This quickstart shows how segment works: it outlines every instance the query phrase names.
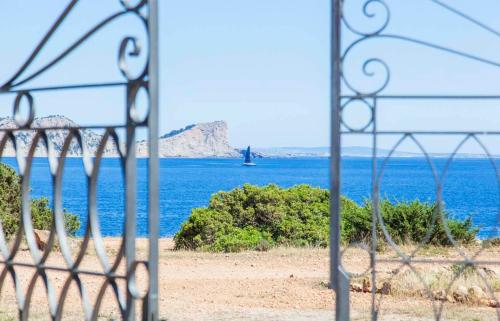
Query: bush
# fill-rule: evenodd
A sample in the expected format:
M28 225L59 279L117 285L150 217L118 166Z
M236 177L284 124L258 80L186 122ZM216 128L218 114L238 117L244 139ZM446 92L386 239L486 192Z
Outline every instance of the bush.
M244 250L257 249L262 251L264 243L270 244L272 241L268 233L259 231L259 230L253 227L248 227L244 228L233 228L226 234L218 235L215 241L212 245L207 247L208 250L220 252L238 252Z
M392 240L397 244L414 243L419 243L426 242L433 245L450 246L452 244L448 237L442 220L441 215L446 219L447 225L450 233L456 241L462 244L468 244L474 241L478 230L473 227L472 218L467 218L462 221L448 218L448 214L444 211L440 214L436 204L422 202L418 200L408 201L399 201L393 202L385 199L380 201L380 211L383 221L385 227ZM369 243L371 237L372 205L371 201L365 201L363 206L359 206L354 201L343 198L342 203L342 239L344 243L359 242L365 242ZM377 229L378 239L383 241L385 237L380 226L380 224Z
M18 230L20 226L21 216L21 180L13 168L4 164L0 163L0 220L2 224L4 232L7 238L12 237ZM52 226L53 213L49 205L49 201L46 197L31 200L31 210L33 226L35 229L50 230ZM68 234L74 235L81 225L79 219L75 214L64 213L65 225Z
M31 201L31 212L33 224L34 229L47 230L51 230L52 222L53 212L49 205L49 200L44 197L40 197L42 198L35 199ZM80 227L80 221L77 215L65 212L64 213L64 220L66 233L73 236L77 232Z
M211 196L208 208L196 208L174 237L176 249L187 249L231 252L245 250L266 250L274 245L314 246L327 247L329 240L329 194L327 190L312 187L308 185L299 185L286 189L273 185L261 187L246 184L229 192L219 192ZM388 200L381 200L380 205L381 214L388 232L396 243L422 242L430 229L430 243L438 245L451 245L446 234L435 205L418 201L392 203ZM342 215L341 238L344 243L361 242L369 242L371 237L372 221L372 213L371 202L367 200L361 205L343 196L341 200ZM471 243L475 238L478 229L473 228L471 218L463 221L448 220L448 226L452 235L459 243ZM380 240L385 239L379 225L377 232Z
M20 178L16 173L14 169L6 165L0 163L0 219L3 225L4 233L8 236L12 235L17 231L19 224L21 208L21 197L20 199L21 191Z
M196 249L216 251L238 251L248 249L256 249L265 250L276 244L327 246L328 242L328 191L304 185L299 185L289 189L282 189L275 185L260 187L245 184L242 188L238 188L228 192L220 192L212 196L208 207L194 209L188 220L182 225L180 231L174 236L176 249Z

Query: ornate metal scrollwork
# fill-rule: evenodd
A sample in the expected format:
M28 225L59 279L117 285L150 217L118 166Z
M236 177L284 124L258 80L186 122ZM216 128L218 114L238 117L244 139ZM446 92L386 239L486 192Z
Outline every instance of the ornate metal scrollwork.
M483 132L453 131L380 130L377 125L377 110L385 99L395 99L406 101L423 99L428 100L435 100L487 99L500 100L500 95L405 95L388 93L391 86L391 71L389 62L367 50L369 44L378 44L382 40L408 44L440 52L495 68L500 68L500 62L465 51L460 50L429 41L395 33L391 25L391 9L387 0L334 0L334 8L340 8L340 18L334 15L332 31L341 33L341 39L349 39L344 43L336 43L334 38L334 53L332 57L333 83L341 83L339 95L334 95L332 106L334 118L338 116L338 127L331 128L333 137L345 135L367 135L371 138L373 151L372 162L372 231L371 266L364 273L371 273L372 285L377 283L377 263L382 262L398 265L389 282L403 269L409 269L423 285L423 293L432 303L432 312L435 320L441 320L444 308L443 303L436 299L429 285L415 265L428 263L455 264L462 266L461 270L456 273L445 291L448 295L454 284L467 268L478 271L479 264L500 265L500 260L481 260L484 247L471 253L466 252L455 238L448 224L448 218L443 211L444 201L443 189L450 166L454 161L461 148L468 142L475 142L490 165L496 181L500 200L500 170L495 159L481 139L486 135L500 135L500 131ZM428 229L420 242L411 251L398 245L384 221L380 206L380 192L383 178L386 173L389 161L395 157L396 150L406 142L411 142L422 156L431 172L435 190L435 206L430 223L431 227L438 223L442 224L444 236L456 251L458 259L425 260L419 257L422 248L428 244L433 236L432 228ZM442 168L436 165L436 161L426 149L418 135L450 135L460 138L459 143L449 155ZM500 37L500 31L490 26L447 3L437 0L426 0L430 4L455 16L496 37ZM354 127L346 118L345 110L355 103L368 108L371 115L369 121ZM396 142L386 155L377 155L378 138L384 135L396 136ZM377 238L381 238L395 254L396 258L390 259L378 257L376 246ZM372 320L378 320L383 294L378 295L372 286ZM342 289L340 274L343 268L342 263L333 266L333 283L335 290ZM495 226L488 232L488 237L499 237L500 217L500 204L498 204ZM481 273L477 273L486 286L490 298L495 298L492 286ZM348 315L349 305L343 302L337 308L337 313L344 316ZM333 186L341 185L340 174L331 181ZM335 168L334 159L340 160L340 155L332 155L332 168ZM496 309L496 316L500 321L500 309ZM368 23L372 27L363 27L363 23ZM340 147L332 150L340 152Z
M379 14L378 13L377 8L383 12L385 17L381 21L380 19L379 27L374 28L374 30L366 32L356 29L349 21L348 17L342 15L342 20L346 27L351 31L357 35L364 37L368 37L373 36L379 34L385 30L389 23L390 19L390 10L388 5L382 0L366 0L362 6L362 10L363 16L369 19L378 19Z
M124 320L134 320L136 316L135 301L143 301L142 319L158 320L157 291L157 275L158 233L154 228L149 232L149 262L137 260L135 256L135 205L126 199L125 224L120 246L113 260L107 255L100 227L97 205L97 186L99 169L108 144L115 144L121 165L123 177L128 189L135 190L135 165L135 146L133 141L136 128L141 127L148 129L150 137L157 137L157 119L148 116L152 109L157 116L157 60L152 62L150 48L157 48L157 0L119 0L121 9L91 27L45 64L31 71L33 62L48 45L49 41L70 13L76 11L77 0L71 0L24 62L7 81L0 85L0 95L14 95L13 106L13 115L17 128L0 128L3 135L0 141L0 157L9 143L15 151L21 178L22 200L22 224L13 240L8 242L0 221L0 248L1 256L0 291L5 288L4 281L11 276L15 290L20 319L27 321L37 281L41 278L48 300L49 314L53 320L61 320L71 284L75 283L83 308L84 320L97 320L108 287L112 289L117 302L120 317ZM71 53L84 46L87 40L115 21L130 14L140 20L146 31L147 38L140 41L138 37L125 36L118 49L118 68L126 81L75 84L62 84L55 86L27 88L33 81L60 63ZM127 95L126 111L129 116L125 124L104 126L56 127L43 127L32 125L35 118L35 93L40 92L50 92L60 90L78 90L88 88L104 88L122 87ZM64 166L70 151L75 146L81 153L85 177L88 188L88 207L87 222L80 249L72 254L65 228L62 190ZM35 154L39 148L45 149L53 184L53 224L45 251L38 249L31 218L30 195L30 175ZM83 132L90 128L101 128L105 132L94 155L87 149ZM136 284L135 273L139 265L145 265L150 282L145 295L139 295ZM85 275L105 278L94 301L90 299L85 283L81 277ZM94 247L102 270L91 271L81 268L91 243ZM48 133L55 130L65 130L66 136L60 154L55 155ZM148 115L141 118L136 109L137 91L144 91L149 101ZM20 283L17 268L19 264L34 269L26 293ZM60 293L55 293L53 284L47 275L49 271L67 272L67 277L64 281ZM23 239L26 239L34 263L18 263L16 259ZM53 251L53 246L57 241L65 266L51 266L46 260ZM26 132L33 133L27 155L23 154L15 136ZM154 193L157 189L157 162L151 161L149 165L149 190ZM155 199L149 199L149 225L158 226L158 208ZM145 63L135 76L129 69L127 59L145 57ZM152 161L158 157L154 143L148 153ZM115 131L124 127L129 136L122 138ZM119 264L125 261L124 273L119 271ZM126 282L125 289L118 286L120 279Z

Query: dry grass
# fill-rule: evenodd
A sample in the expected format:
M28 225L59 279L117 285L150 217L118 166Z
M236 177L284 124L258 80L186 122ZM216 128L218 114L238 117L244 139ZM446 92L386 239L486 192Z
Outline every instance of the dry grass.
M209 253L172 250L172 240L163 238L160 242L160 317L170 320L315 320L319 321L334 320L334 295L328 287L329 263L328 249L314 248L275 248L267 252ZM377 295L377 305L381 309L379 320L398 321L434 320L431 300L420 293L423 286L416 274L404 267L394 273L401 265L396 262L377 262L377 279L391 279L393 292L389 295ZM497 309L476 305L445 302L442 320L468 321L473 320L497 320ZM416 270L433 291L449 285L457 268L450 264L430 263L414 265ZM370 320L371 293L351 293L352 320ZM12 320L16 315L16 301L12 291L7 290L13 283L8 279L0 299L0 320ZM370 265L368 252L358 249L345 251L343 261L345 267L361 272ZM456 260L460 258L454 250L447 248L436 248L428 247L419 252L418 257L430 260ZM37 288L36 297L30 320L48 320L44 287L40 284ZM64 320L81 320L80 302L77 289L73 286L64 312ZM118 316L113 294L109 292L99 315L102 321ZM458 285L471 286L479 282L478 274L469 271L458 276L451 289ZM93 300L101 281L88 276L83 281ZM101 269L91 246L84 261L86 269ZM500 283L498 266L487 267L497 274L490 274L487 280L497 292ZM500 247L491 247L481 254L480 259L499 259ZM116 254L119 243L118 239L105 239L110 259ZM49 276L58 294L65 278L52 272ZM34 272L28 269L17 269L24 288ZM147 240L137 240L138 257L145 258L148 247ZM48 257L51 264L63 264L59 253L55 252ZM395 258L394 252L388 250L378 254L381 259ZM21 251L19 260L30 260L28 251ZM139 276L139 282L144 281L144 277ZM405 252L412 248L404 248Z
M382 284L390 283L390 295L377 294L377 299L387 312L394 312L393 301L417 300L421 304L414 307L410 304L405 305L405 311L410 313L411 317L419 317L432 320L435 316L427 314L434 308L440 310L442 304L444 320L452 319L461 320L498 320L500 310L488 306L500 301L500 265L480 265L468 266L461 263L464 259L462 253L479 261L490 262L500 259L500 246L489 246L484 248L479 244L474 245L458 250L448 247L434 247L430 246L419 248L414 254L417 247L409 245L401 247L400 251L407 254L414 253L413 258L417 262L411 263L411 268L401 263L401 258L397 252L389 248L377 254L378 258L385 261L377 262L376 271L377 288L381 288ZM351 266L359 268L364 260L359 258L367 254L358 249L357 253L352 251L349 256L344 258ZM363 281L370 280L371 274L354 277L353 282L362 285ZM474 295L475 287L479 287L485 295L480 297ZM465 314L458 313L464 306L469 308ZM463 300L457 293L463 293L467 294ZM472 306L476 310L470 310Z
M390 279L394 289L392 294L396 295L413 296L427 296L426 289L430 290L432 293L443 290L450 293L456 292L458 287L462 286L468 289L474 286L479 286L485 293L496 292L500 292L500 279L497 275L487 274L481 269L466 268L464 272L460 273L456 272L463 267L454 265L440 269L431 269L419 268L414 271L407 267L403 268L396 273Z

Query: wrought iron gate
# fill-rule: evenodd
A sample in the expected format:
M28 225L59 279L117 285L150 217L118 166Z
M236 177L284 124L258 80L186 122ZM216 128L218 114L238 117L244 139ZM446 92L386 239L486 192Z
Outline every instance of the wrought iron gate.
M415 265L425 266L430 264L455 265L461 267L447 289L446 296L451 286L466 269L472 269L483 280L490 298L495 301L497 308L491 308L491 316L500 321L500 311L494 290L482 273L477 273L482 266L500 265L500 258L485 260L480 258L485 246L472 253L465 251L453 236L447 223L447 218L443 212L444 201L443 196L444 181L451 165L464 145L472 141L480 148L485 159L489 161L493 170L492 175L500 187L500 174L496 159L483 141L487 137L500 135L499 130L450 130L380 130L377 116L386 101L398 101L403 103L411 101L464 101L471 102L500 101L500 95L400 94L387 94L387 89L390 85L390 63L377 57L372 51L364 50L365 56L358 65L361 77L372 78L379 75L377 87L365 88L348 76L346 63L355 50L363 52L363 44L385 40L405 43L435 51L492 68L500 68L500 62L423 39L390 32L391 8L389 0L332 0L331 5L332 13L331 38L332 43L331 60L331 178L330 182L331 194L331 283L336 295L336 320L350 320L350 281L353 276L343 265L340 234L341 230L341 166L343 161L341 157L341 139L350 136L362 136L370 138L371 158L371 200L372 216L370 245L366 248L361 244L351 244L346 246L364 248L370 257L369 267L365 273L371 281L371 309L367 318L377 321L380 317L380 303L384 294L378 294L376 289L378 266L382 263L397 265L396 271L406 268L416 275L423 287L423 296L431 302L432 319L443 320L443 303L437 298L419 272ZM380 185L388 164L398 148L406 141L412 141L429 167L435 186L435 200L437 204L432 223L442 222L448 239L457 253L458 258L448 259L422 259L418 253L430 239L431 230L427 231L423 241L409 252L394 241L383 220L380 207ZM459 139L453 150L439 168L436 164L436 160L420 140L422 135L434 137L453 136ZM455 17L486 33L498 38L500 32L451 5L439 0L423 0L419 3L424 3ZM361 108L368 109L367 123L356 127L343 114L350 108ZM385 136L397 137L390 151L382 155L378 153L379 140ZM377 253L377 241L386 243L395 256L380 258ZM487 236L499 238L500 218L500 207L497 208L495 220ZM361 21L372 21L371 31L363 31L363 26L356 25ZM352 3L357 10L345 11L345 6Z
M158 320L158 211L158 149L157 145L158 129L158 0L141 0L137 1L119 0L120 10L107 17L95 26L88 26L86 31L46 64L30 73L29 68L71 12L77 13L78 0L71 0L24 63L6 83L0 85L0 94L12 97L13 114L17 127L1 129L0 156L8 144L12 144L16 153L22 188L22 225L15 236L13 242L8 242L2 228L0 228L0 243L1 259L0 289L5 289L6 278L11 278L15 289L19 318L27 321L32 299L34 286L39 278L43 281L47 295L50 317L54 320L61 320L64 309L72 309L66 302L69 287L73 284L77 286L85 320L97 320L102 302L116 299L120 318L124 320L135 320L140 313L143 320ZM33 81L57 65L69 55L84 46L89 39L115 21L125 16L134 17L144 26L148 39L140 39L130 36L124 37L118 51L118 67L124 79L115 82L63 84L41 87L30 87ZM75 127L41 127L33 125L37 95L42 92L87 90L94 88L123 88L126 103L124 107L126 118L123 124L105 126L95 125ZM101 233L97 210L97 178L106 146L113 142L117 149L124 179L125 209L125 222L119 248L114 259L108 256ZM75 143L77 149L82 150L88 190L88 211L86 228L77 256L72 255L65 230L62 189L64 163L71 148L75 148ZM53 224L45 251L39 250L31 219L30 196L30 174L35 153L40 146L46 149L53 183ZM148 133L148 252L146 260L138 260L136 254L136 131L144 127ZM99 129L105 132L94 154L87 151L83 132L88 129ZM88 270L81 267L92 242L101 265L97 270ZM55 130L65 131L65 143L59 155L54 153L48 133ZM91 301L88 295L89 288L81 281L83 276L99 277L104 280L97 290L96 299ZM145 294L139 293L136 282L136 270L141 266L146 268L149 280ZM21 133L32 133L31 146L26 157L21 153L15 139ZM147 57L145 65L137 77L128 71L128 60L138 56ZM61 290L58 294L47 275L49 271L65 272L67 277ZM145 92L149 100L147 114L142 118L136 109L136 99L139 91ZM66 264L58 266L46 262L56 242ZM27 242L34 263L21 263L17 261L23 239ZM26 291L21 287L17 268L30 268L33 273ZM108 288L114 293L114 298L104 296ZM121 129L127 133L122 137L116 132ZM124 282L125 287L118 286L118 282ZM125 269L119 269L120 263L125 265ZM143 309L136 309L139 301ZM96 1L96 12L99 7Z

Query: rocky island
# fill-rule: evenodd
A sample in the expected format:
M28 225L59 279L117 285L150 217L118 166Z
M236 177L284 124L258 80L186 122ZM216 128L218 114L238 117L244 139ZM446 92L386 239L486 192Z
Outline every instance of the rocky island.
M241 157L241 151L231 146L228 140L228 127L226 122L222 121L213 121L215 122L193 124L181 129L172 131L163 135L159 139L159 157L188 157L193 158L216 157L223 157L227 158L236 157ZM147 141L142 141L137 143L137 156L142 157L147 156Z
M222 121L193 124L181 129L172 131L159 137L159 156L164 158L169 157L203 158L208 157L222 157L229 158L242 156L242 151L230 145L228 139L228 127L226 122ZM37 118L33 121L32 128L50 127L67 128L79 127L77 123L64 116L58 115L53 115L45 117ZM94 155L102 139L102 135L95 130L83 129L81 133L86 148ZM58 155L62 150L68 131L64 129L46 130L48 138L53 145L55 151ZM26 151L32 142L34 131L27 130L15 133L17 144ZM11 117L0 118L0 128L7 129L13 129L17 127L14 121ZM147 157L147 141L137 141L137 157ZM111 142L107 144L104 154L105 157L118 157L116 145ZM81 151L75 141L68 150L68 156L76 157L81 155ZM14 147L10 143L4 148L3 156L15 156ZM46 156L46 149L40 145L36 151L35 156Z

